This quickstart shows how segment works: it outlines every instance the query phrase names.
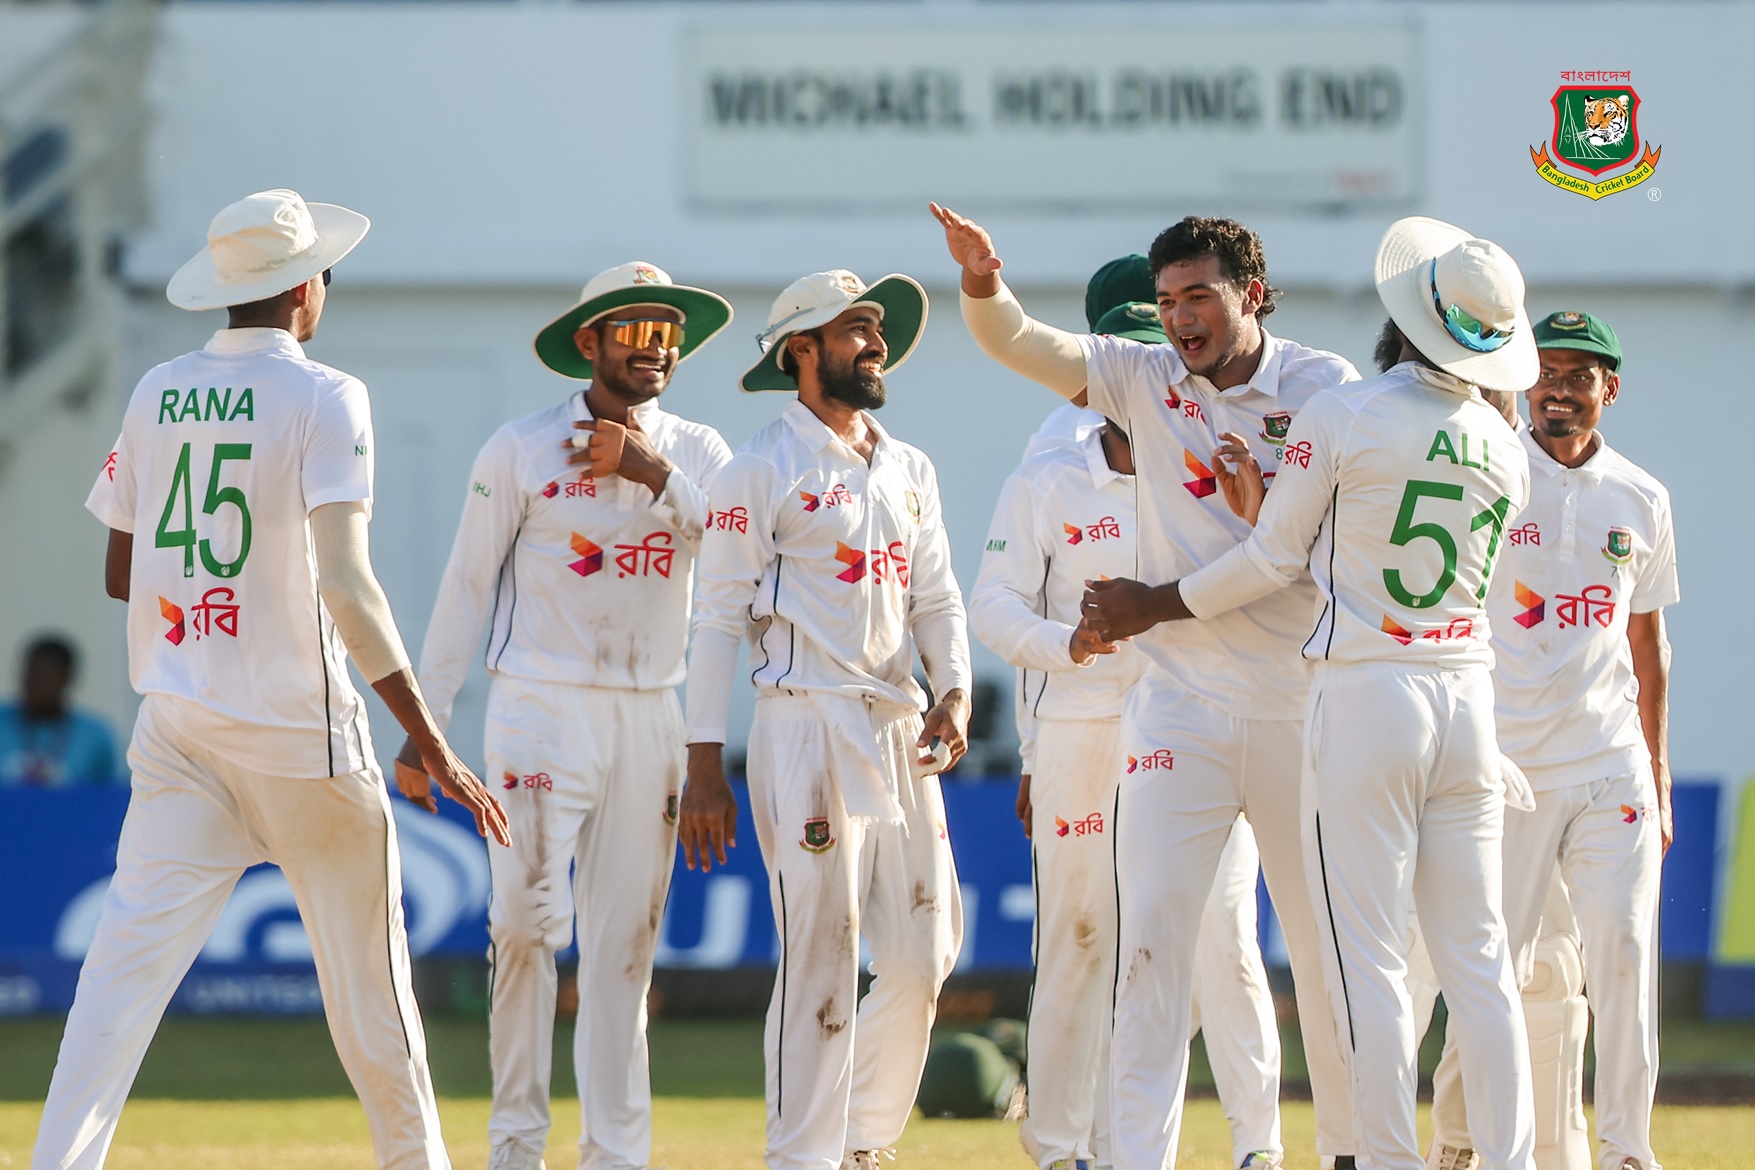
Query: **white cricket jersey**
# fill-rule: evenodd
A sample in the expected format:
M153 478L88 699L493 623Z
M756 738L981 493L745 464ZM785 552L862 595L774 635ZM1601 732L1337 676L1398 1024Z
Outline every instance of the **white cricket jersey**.
M320 597L308 515L324 504L372 501L373 430L366 388L357 378L311 360L286 330L254 328L219 330L204 348L155 367L139 382L129 402L120 437L86 504L109 528L134 534L127 622L131 681L138 693L170 696L165 711L183 733L249 770L280 777L317 778L360 771L373 756L364 709L346 667L346 650Z
M1144 673L1145 657L1131 641L1086 667L1075 666L1068 645L1080 618L1079 607L1087 580L1128 576L1133 572L1136 538L1134 477L1110 469L1098 430L1088 430L1078 441L1048 445L1027 456L1003 485L991 524L980 571L968 604L971 630L1003 659L1020 670L1020 735L1028 747L1030 721L1041 720L1102 720L1120 717L1126 691Z
M889 436L869 415L863 417L877 438L870 465L799 402L740 448L714 485L698 566L696 630L752 637L752 679L761 694L822 693L871 698L921 708L925 696L912 674L915 644L937 694L971 686L965 610L951 566L935 470L924 453ZM693 672L689 684L689 742L723 742L729 694L723 681Z
M487 671L529 680L616 689L647 690L678 686L683 681L694 563L706 517L707 491L732 454L716 430L663 411L655 401L630 411L657 450L675 465L660 494L617 475L596 480L568 461L575 422L592 419L583 389L564 402L505 424L483 445L476 459L454 544L422 649L420 683L435 716L444 727L491 612L486 661Z
M1345 358L1264 334L1264 348L1258 368L1247 383L1220 392L1204 377L1189 373L1171 344L1150 345L1102 335L1083 335L1089 406L1121 424L1131 437L1136 469L1139 529L1136 578L1154 586L1175 581L1216 560L1250 534L1250 525L1232 513L1218 489L1211 463L1222 430L1245 435L1272 488L1291 420L1319 390L1359 378ZM1162 623L1134 640L1146 655L1185 688L1240 719L1302 720L1309 674L1297 661L1296 649L1309 632L1317 606L1315 589L1303 578L1289 588L1203 622Z
M1211 566L1182 580L1181 597L1198 618L1301 579L1308 565L1324 604L1303 646L1304 658L1340 662L1388 661L1451 668L1493 664L1485 600L1494 563L1504 552L1506 531L1529 497L1529 470L1522 444L1505 420L1471 385L1410 361L1366 382L1334 388L1312 398L1290 428L1280 475L1248 540Z
M1567 468L1545 453L1525 427L1523 441L1531 472L1530 503L1508 530L1486 603L1494 631L1496 718L1501 749L1522 768L1535 790L1550 789L1635 771L1650 758L1637 712L1637 686L1627 631L1630 613L1650 613L1680 600L1669 493L1658 480L1604 444L1579 468Z

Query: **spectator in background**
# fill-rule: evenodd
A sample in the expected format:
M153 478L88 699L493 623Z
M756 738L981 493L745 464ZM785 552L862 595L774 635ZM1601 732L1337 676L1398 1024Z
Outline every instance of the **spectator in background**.
M118 780L117 756L114 738L109 726L97 715L72 707L68 696L77 672L78 655L70 641L56 634L43 634L30 641L23 656L19 701L0 706L0 786L56 787L81 784L107 784Z

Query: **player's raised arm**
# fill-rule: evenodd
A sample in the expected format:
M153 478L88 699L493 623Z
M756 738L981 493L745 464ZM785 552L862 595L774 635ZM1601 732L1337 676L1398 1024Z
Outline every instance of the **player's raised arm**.
M995 254L991 238L984 228L956 212L930 203L931 212L943 227L952 258L963 268L960 302L965 324L981 349L1001 364L1082 405L1087 379L1085 355L1074 335L1030 318L997 274L1003 263Z
M310 519L318 572L318 590L351 657L415 744L427 773L437 780L445 794L470 809L483 836L491 835L503 845L510 845L509 825L498 802L452 751L424 702L385 596L370 566L366 508L359 501L323 505L313 510Z

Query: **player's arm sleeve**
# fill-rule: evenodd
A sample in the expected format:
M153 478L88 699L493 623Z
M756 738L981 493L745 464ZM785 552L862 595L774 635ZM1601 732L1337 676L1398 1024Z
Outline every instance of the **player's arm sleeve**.
M952 690L971 691L972 681L967 616L961 593L952 570L949 542L943 521L936 471L928 463L924 469L919 540L916 544L908 588L909 625L936 701Z
M965 324L978 346L998 363L1049 388L1065 398L1072 399L1086 386L1085 356L1077 336L1030 318L1009 288L1002 283L996 296L978 299L960 293L960 305Z
M127 458L129 447L127 430L126 425L113 444L85 502L85 507L110 529L132 534L135 526L134 510L136 501L137 487L131 460Z
M519 447L516 435L504 427L483 445L473 465L458 528L421 649L419 683L435 722L441 731L447 730L454 702L478 646L500 572L514 545L526 502L517 478Z
M353 377L320 386L304 449L301 470L301 484L308 513L331 503L361 503L366 520L371 517L375 458L369 400L364 384Z
M693 553L698 552L704 527L707 522L709 493L719 473L731 460L731 451L716 431L708 431L699 445L686 451L679 450L663 489L653 502L652 509L680 534L684 545Z
M1132 389L1138 385L1154 347L1125 339L1095 334L1075 335L1085 363L1087 406L1119 424L1131 434L1133 428L1132 411Z
M1076 669L1068 647L1075 627L1044 615L1044 594L1051 561L1037 536L1039 503L1028 479L1014 473L1004 484L991 522L979 573L969 598L969 624L974 635L1008 663L1016 667L1047 672Z
M1329 512L1334 488L1338 481L1341 446L1350 427L1350 413L1332 399L1318 395L1296 418L1287 437L1287 452L1299 451L1308 443L1308 467L1300 460L1283 462L1250 537L1208 565L1182 579L1178 588L1183 602L1193 616L1203 620L1263 597L1294 582L1308 565L1310 551Z
M366 503L357 500L321 505L310 514L310 526L317 563L318 591L346 648L363 676L373 684L408 667L409 661L386 597L370 565Z
M778 471L767 461L748 453L733 457L716 478L709 497L711 511L739 514L741 525L704 531L696 567L696 594L686 690L687 743L725 743L737 651L748 624L751 605L766 569L775 557L775 506Z
M1016 671L1014 692L1015 698L1015 720L1020 742L1019 750L1022 774L1029 775L1033 773L1038 727L1038 722L1028 688L1028 673L1021 669Z
M1648 613L1679 602L1680 598L1671 507L1669 495L1665 492L1658 496L1654 510L1654 536L1652 550L1630 598L1630 608L1632 613Z

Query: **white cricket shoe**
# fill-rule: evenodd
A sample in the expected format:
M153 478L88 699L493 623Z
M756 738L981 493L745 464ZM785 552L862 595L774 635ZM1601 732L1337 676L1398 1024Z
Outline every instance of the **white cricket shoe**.
M1435 1144L1430 1151L1427 1161L1427 1170L1476 1170L1480 1163L1479 1157L1475 1150L1469 1147L1454 1147Z
M534 1148L516 1140L509 1140L493 1147L490 1155L489 1170L547 1170L542 1156L543 1152L540 1148Z

